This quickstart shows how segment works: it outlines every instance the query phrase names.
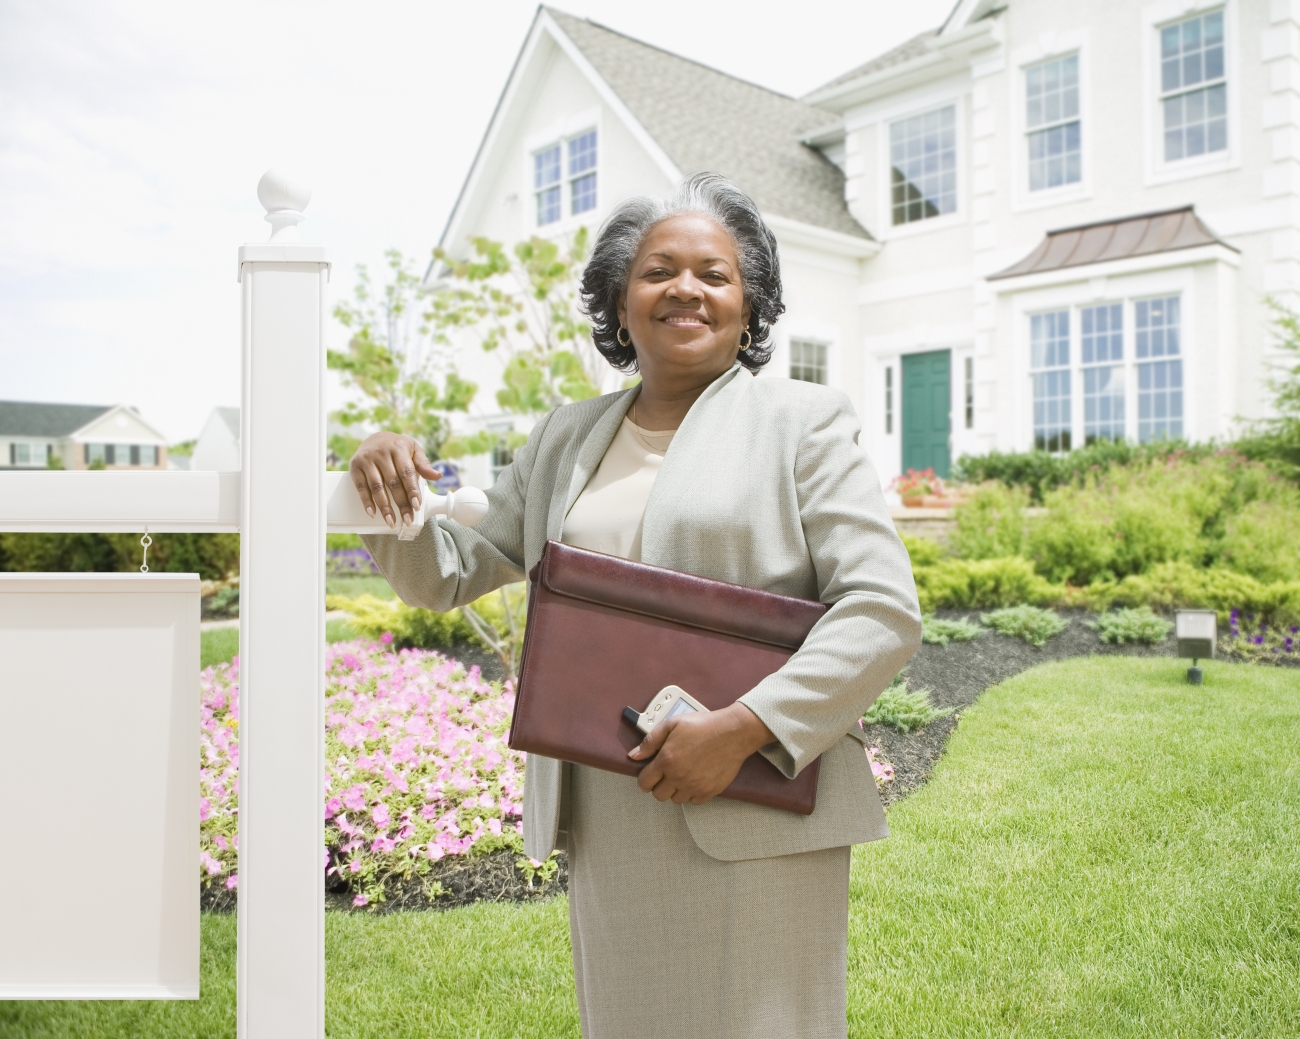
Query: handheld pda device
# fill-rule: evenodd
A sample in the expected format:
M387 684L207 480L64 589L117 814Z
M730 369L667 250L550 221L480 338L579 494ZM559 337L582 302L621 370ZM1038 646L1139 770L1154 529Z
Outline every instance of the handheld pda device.
M630 707L625 708L622 715L625 719L645 734L649 734L659 722L679 714L696 712L708 713L708 709L684 690L675 685L669 685L660 690L641 713Z

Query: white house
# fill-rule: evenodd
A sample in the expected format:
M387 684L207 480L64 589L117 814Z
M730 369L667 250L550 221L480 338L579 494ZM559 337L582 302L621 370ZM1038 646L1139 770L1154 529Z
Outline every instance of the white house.
M166 441L162 434L144 420L134 408L123 405L105 406L57 404L17 401L0 401L0 469L46 469L53 458L55 465L68 469L104 468L109 469L165 469L167 465Z
M781 243L788 309L776 328L776 353L764 376L806 378L840 387L853 399L864 425L864 442L885 480L908 466L945 472L959 454L1040 447L1058 452L1100 438L1214 438L1265 412L1270 343L1264 296L1289 297L1300 288L1300 8L1296 0L1133 0L960 0L944 24L794 100L553 9L539 9L441 241L455 255L478 233L506 242L597 226L615 202L635 193L666 193L683 174L706 168L728 175L755 198ZM489 389L497 384L489 358L464 353L459 367ZM477 421L505 424L485 391Z
M236 407L216 407L211 412L195 442L189 468L198 471L239 471L241 467L240 428L240 409Z

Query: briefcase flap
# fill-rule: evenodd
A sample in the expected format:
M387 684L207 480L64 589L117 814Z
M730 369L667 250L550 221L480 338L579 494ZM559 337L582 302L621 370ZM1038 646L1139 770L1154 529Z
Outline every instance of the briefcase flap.
M539 567L541 582L552 593L655 618L793 650L799 647L827 609L825 604L750 588L594 552L552 541L530 577L536 582Z

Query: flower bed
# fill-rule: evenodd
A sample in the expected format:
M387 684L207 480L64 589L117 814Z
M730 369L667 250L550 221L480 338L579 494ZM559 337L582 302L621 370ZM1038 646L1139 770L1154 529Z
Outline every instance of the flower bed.
M329 549L326 560L326 574L331 577L364 576L375 575L381 573L367 551L363 548Z
M428 896L437 897L436 864L445 857L480 855L503 849L522 854L522 803L524 755L510 750L505 743L514 701L512 682L501 686L482 681L477 667L468 668L438 652L407 649L393 653L388 635L382 642L337 642L326 649L326 820L323 859L331 887L347 886L357 906L384 899L385 883L399 879L407 884L428 877ZM239 658L202 672L201 871L207 885L237 886ZM522 859L523 872L548 877L554 866Z

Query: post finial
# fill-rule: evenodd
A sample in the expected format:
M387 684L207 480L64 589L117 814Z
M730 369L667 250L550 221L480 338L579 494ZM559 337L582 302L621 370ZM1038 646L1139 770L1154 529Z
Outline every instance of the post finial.
M303 211L311 200L311 188L299 180L274 168L264 174L258 184L257 192L259 200L267 211L264 219L272 225L271 242L292 242L300 240L296 225L304 219Z

